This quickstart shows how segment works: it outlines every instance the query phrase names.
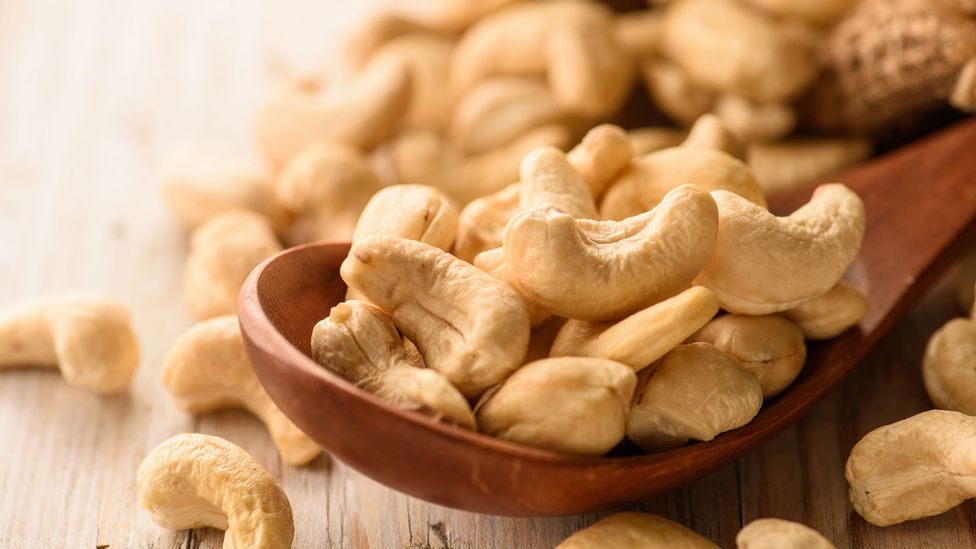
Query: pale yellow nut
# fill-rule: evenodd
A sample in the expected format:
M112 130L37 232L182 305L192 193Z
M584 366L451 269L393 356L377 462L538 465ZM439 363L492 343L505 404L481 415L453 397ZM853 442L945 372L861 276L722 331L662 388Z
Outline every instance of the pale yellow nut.
M627 437L646 451L652 452L684 446L690 439L704 441L711 440L720 433L746 425L758 413L763 401L762 392L756 377L732 359L708 343L692 343L679 346L666 355L651 372L644 388L638 389L636 402L630 412L626 430Z
M767 193L773 193L783 190L789 190L831 175L843 169L861 162L871 154L871 143L867 139L855 137L848 138L802 138L790 139L776 143L751 143L747 151L747 162L761 185Z
M736 549L835 549L835 546L818 532L802 524L785 520L773 518L765 518L752 521L741 530L736 537Z
M505 226L512 215L519 211L520 183L513 183L500 190L471 201L460 211L458 219L458 233L453 252L458 258L473 264L474 258L480 253L487 250L501 247Z
M795 323L776 315L754 316L729 314L716 318L689 338L687 342L703 342L711 344L735 360L758 379L764 398L770 398L781 392L793 382L802 370L806 356L806 348L803 333Z
M579 173L589 189L593 200L599 200L608 185L628 166L635 155L630 136L619 127L611 124L604 124L592 128L584 137L567 155L570 163Z
M480 82L460 99L453 113L448 131L450 142L466 155L480 154L503 147L534 129L553 124L567 124L573 121L571 115L556 102L545 83L538 78L506 76L488 78Z
M681 67L665 59L656 58L642 62L640 69L644 84L653 105L681 127L689 127L700 117L713 109L718 96L716 91L691 80L688 75Z
M261 168L242 161L208 154L198 150L184 150L174 152L165 159L161 177L163 199L170 210L187 229L194 229L221 213L238 209L247 209L265 216L278 233L282 232L290 221L290 216L274 197L272 178Z
M565 153L553 147L542 147L531 152L523 158L520 170L521 182L519 200L519 205L522 210L545 207L553 207L576 218L597 219L597 209L589 188L583 178L570 162Z
M268 160L279 168L310 144L321 141L339 143L363 149L369 149L377 145L394 131L408 110L411 102L409 73L402 63L382 61L369 66L353 80L339 85L320 97L319 89L306 83L290 82L282 86L264 105L258 117L256 132L258 145Z
M290 465L304 465L316 457L323 451L281 412L264 389L254 372L243 345L237 315L226 315L197 323L182 334L166 357L162 377L163 383L181 408L193 414L201 414L229 408L243 408L255 415L266 427L283 460Z
M0 313L0 370L29 366L59 368L66 383L104 394L122 392L129 384L139 363L139 344L133 331L129 310L117 300L94 295L62 295L47 297L10 308Z
M715 291L723 308L734 313L758 315L784 311L827 292L838 282L859 251L865 228L864 205L859 196L842 184L828 184L819 186L810 201L788 217L777 217L760 207L731 192L715 190L712 194L718 206L719 216L718 233L713 251L696 282Z
M686 183L694 185L706 191L721 190L731 191L765 209L766 203L762 189L750 170L744 163L721 151L681 146L654 152L632 161L630 165L607 190L599 207L601 217L605 219L622 219L638 215L655 207L673 188Z
M956 318L948 322L930 337L924 354L922 370L925 387L930 399L936 407L976 415L976 370L973 366L976 361L976 322L968 318Z
M630 59L617 43L613 31L613 14L606 6L583 0L549 0L542 2L528 2L511 6L479 21L459 40L452 66L452 89L462 95L480 81L496 75L545 75L553 95L558 103L572 113L585 117L605 117L616 111L624 100L632 82L633 71Z
M419 183L433 186L442 190L461 204L465 204L477 198L497 191L518 180L520 163L525 155L539 147L552 146L562 149L568 147L570 140L569 130L560 125L550 125L533 130L506 146L486 153L467 157L433 132L417 131L405 132L393 141L390 150L391 166L397 180L402 183Z
M530 296L522 292L514 283L509 269L505 261L505 254L503 248L499 247L481 252L474 259L472 264L492 276L509 284L521 298L529 316L530 324L533 328L541 326L552 318L552 314L537 303L532 300Z
M369 58L369 65L390 65L401 64L409 74L410 89L409 93L410 103L403 118L403 122L407 127L422 128L442 131L447 127L452 109L452 97L449 91L449 71L454 45L452 40L435 35L414 33L395 38L385 44Z
M614 32L616 41L624 52L637 61L649 58L657 54L659 49L658 37L660 33L661 15L659 10L637 10L618 14L614 23Z
M611 515L573 534L558 545L556 549L661 549L718 549L718 546L706 538L679 524L652 514L633 512L623 512Z
M538 209L521 212L508 221L503 240L506 260L514 284L534 302L556 315L584 320L599 321L621 318L682 291L698 273L711 251L717 226L715 205L709 194L689 185L684 185L670 192L655 209L620 222L608 221L578 220L554 209Z
M593 322L570 320L563 325L552 345L550 356L585 356L605 358L626 364L638 372L662 357L708 322L718 311L718 300L711 291L702 287L692 287L677 295L646 308L616 322Z
M153 521L161 527L173 530L183 530L208 527L225 531L223 549L287 549L291 547L294 535L294 522L291 507L287 497L275 480L242 448L218 437L199 434L183 433L169 438L148 454L139 467L137 475L141 507L148 510Z
M662 52L684 70L691 79L713 89L737 94L758 102L774 102L792 99L805 90L816 74L818 66L814 53L804 41L796 40L779 26L776 21L734 0L677 0L667 7L662 21L660 41Z
M714 114L704 114L695 121L681 145L681 146L687 148L715 150L724 152L737 159L745 160L745 150L741 140L730 130L725 122Z
M305 239L342 241L351 239L360 214L372 196L383 187L365 156L354 148L336 143L318 142L305 147L287 163L279 174L275 183L275 190L278 201L297 214L297 222L308 224Z
M440 190L426 185L412 184L402 184L383 188L371 197L359 217L353 236L354 241L370 236L379 235L396 236L419 241L449 251L454 242L457 231L458 215L456 207Z
M976 446L976 418L952 411L931 410L874 430L865 435L852 449L846 464L845 477L849 486L849 497L855 511L873 525L887 526L943 513L976 495L973 485L974 469L973 457Z
M337 305L330 310L330 315L315 325L311 338L312 356L320 365L399 408L416 411L442 421L475 430L474 416L466 400L445 377L434 370L418 367L415 360L407 350L390 316L374 305L362 301L352 300Z
M825 294L804 302L797 306L782 312L783 316L797 324L807 339L812 340L821 340L833 338L854 326L863 318L867 311L867 302L865 297L857 288L842 280Z
M416 345L428 366L444 375L467 397L475 397L504 379L521 364L526 352L529 336L529 318L521 299L509 285L437 248L416 241L387 236L373 236L355 242L341 269L341 276L348 285L390 314L398 329Z
M668 127L647 127L628 130L627 136L634 153L633 157L642 157L652 152L663 149L678 146L684 141L686 134L684 131Z
M622 440L629 407L636 383L636 376L631 368L616 362L600 358L563 357L539 360L521 367L477 406L476 413L480 432L508 441L569 454L598 456L606 453Z
M266 218L247 210L233 210L215 217L193 232L184 273L184 294L187 305L197 319L205 319L221 315L236 314L236 304L240 288L250 273L258 264L283 249Z
M777 142L789 134L797 124L798 115L793 107L787 103L771 102L754 102L734 94L725 94L720 97L715 106L715 113L727 129L741 141L746 143L761 142Z

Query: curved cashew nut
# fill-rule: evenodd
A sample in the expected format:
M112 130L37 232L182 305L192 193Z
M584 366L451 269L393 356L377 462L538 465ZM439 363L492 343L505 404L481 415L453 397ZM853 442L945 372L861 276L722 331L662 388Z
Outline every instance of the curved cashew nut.
M783 316L797 324L802 331L805 338L811 340L821 340L833 338L854 326L863 318L867 311L867 302L865 297L857 288L842 280L825 294L804 302L793 308L783 311Z
M952 411L930 410L893 424L881 427L865 435L852 449L844 472L849 486L849 498L855 510L867 521L877 526L886 526L942 513L976 495L972 482L974 449L976 442L976 418Z
M452 109L452 98L449 92L449 71L454 45L449 39L429 34L410 34L393 39L384 45L370 59L370 65L400 64L408 70L411 87L410 94L410 103L403 120L407 127L424 128L441 131L447 127Z
M597 210L590 191L580 174L573 166L562 151L553 147L542 147L531 152L523 158L520 171L521 181L519 207L524 210L543 207L553 207L574 217L585 219L597 219Z
M465 157L435 133L420 131L405 132L392 143L390 158L393 171L400 182L417 182L437 187L462 204L499 190L518 179L520 162L525 155L538 147L553 146L561 149L568 146L570 139L569 131L562 126L550 125L532 131L502 148L478 155Z
M104 394L120 392L128 386L139 362L139 345L132 328L130 315L125 306L114 300L96 296L66 295L50 297L7 310L0 317L0 370L25 366L58 367L66 383Z
M763 401L761 388L755 377L734 360L708 343L692 343L679 346L669 353L651 372L645 386L638 391L638 396L627 423L627 437L646 451L651 452L684 446L690 439L708 441L721 433L747 424L759 411Z
M464 207L459 214L457 239L453 251L454 255L463 260L473 264L475 257L484 251L501 247L505 226L512 215L519 211L521 183L513 183L500 190L473 200Z
M250 272L265 259L279 252L282 248L266 218L247 210L236 210L219 215L195 230L191 238L190 251L184 271L184 291L187 304L194 316L200 320L217 316L236 313L236 304L239 291Z
M197 323L184 332L169 352L163 370L162 381L181 408L193 414L200 414L228 408L244 408L256 416L266 427L283 460L290 465L304 465L316 457L323 451L281 412L266 392L255 375L245 351L236 315L226 315Z
M711 251L717 226L716 209L710 195L686 184L671 191L655 209L622 222L579 220L553 209L538 209L521 212L509 221L503 239L506 261L515 285L534 302L556 315L585 320L600 321L622 317L676 294L685 288L698 273Z
M801 372L806 356L806 348L802 331L792 322L777 315L753 316L729 314L715 319L689 338L687 342L703 342L711 344L735 360L748 371L755 375L761 387L764 398L771 398L789 386Z
M177 151L165 159L161 177L162 195L167 206L186 229L195 229L210 219L224 212L239 209L251 210L266 217L278 233L282 233L290 221L288 213L275 199L271 177L259 168L246 163L222 157L208 155L200 151Z
M804 138L790 139L776 143L752 143L747 150L747 162L764 190L769 194L784 189L790 189L822 178L865 160L871 153L871 142L864 138L853 137L849 138Z
M637 547L644 549L718 549L719 546L693 531L677 523L652 514L633 512L621 512L606 517L588 527L578 531L558 545L555 549L631 549Z
M438 189L426 185L412 184L402 184L383 188L371 197L360 215L353 234L353 241L376 235L388 235L414 240L449 251L454 242L457 231L458 213L451 201Z
M529 296L524 294L514 283L509 269L505 261L505 256L503 248L499 247L481 252L473 260L472 264L492 276L509 284L521 298L529 316L530 325L533 329L540 326L552 319L552 314L533 301Z
M681 67L665 59L655 58L643 62L640 68L642 79L652 103L668 117L682 127L690 127L698 118L713 110L718 94L713 90L693 81Z
M310 238L318 240L350 240L361 212L372 196L383 187L364 154L349 146L324 142L311 144L292 158L279 174L275 184L276 195L281 203L309 225Z
M628 411L637 381L633 370L625 365L607 359L575 357L541 359L521 367L494 391L489 392L475 409L480 432L505 440L564 453L582 455L603 455L622 440Z
M291 547L294 535L294 524L291 506L284 492L271 476L242 448L218 437L199 434L184 433L173 436L156 447L142 462L137 473L141 506L149 511L154 522L161 527L174 530L208 527L225 530L223 549L261 548L268 549L287 549Z
M724 152L733 157L740 160L745 160L745 150L739 139L728 129L727 125L714 114L705 114L698 118L689 131L681 146L687 148L714 150Z
M819 186L810 201L788 217L778 217L735 194L725 191L711 193L718 205L719 227L714 249L696 282L715 291L724 309L734 313L758 315L787 310L827 292L836 284L857 255L864 234L865 222L864 204L857 194L840 183Z
M617 322L591 322L576 320L568 320L560 330L551 347L550 356L585 356L606 358L626 364L638 372L662 357L703 326L718 312L718 301L713 292L703 287L697 286L635 313Z
M628 166L636 154L627 133L618 126L610 124L604 124L590 129L580 143L573 148L567 155L569 162L582 177L589 189L593 200L599 199L609 184Z
M554 124L566 124L572 121L568 112L556 103L546 84L535 78L502 76L487 79L479 83L459 100L452 116L448 132L451 143L462 152L469 155L485 153L500 148L537 128Z
M764 208L766 203L761 186L745 164L722 151L680 146L654 152L632 161L630 165L607 190L600 205L601 218L618 220L638 215L656 206L666 194L680 184L692 184L706 191L723 190L731 191Z
M521 299L509 285L439 249L419 242L388 236L373 236L355 242L341 269L341 276L349 286L389 313L402 333L416 345L428 366L444 375L467 397L475 397L504 379L521 364L527 349L529 334L529 318Z
M257 122L257 139L260 147L272 165L281 166L307 146L318 141L335 142L367 150L377 145L393 131L406 113L411 101L409 73L400 62L384 62L372 64L353 80L319 98L316 86L306 83L290 83L284 86L264 105Z
M474 417L468 403L458 390L443 376L434 370L418 367L408 352L390 316L374 305L353 299L333 307L328 317L316 324L312 332L311 346L313 358L325 368L400 408L415 411L472 430L476 429Z
M579 0L556 0L548 2L519 4L498 12L478 22L459 40L452 67L453 90L462 95L478 82L491 76L509 74L546 74L552 94L563 107L580 116L598 118L613 114L625 99L632 80L631 61L618 45L613 33L613 15L608 8L596 3Z
M773 20L732 0L681 0L669 6L662 19L660 41L662 52L679 65L691 79L711 88L734 93L758 102L774 102L788 100L802 92L815 77L818 65L813 52L806 43L794 39ZM754 55L761 50L764 55Z
M736 537L736 549L836 549L834 545L815 530L799 523L775 518L765 518L752 521L741 530Z
M976 415L976 373L973 369L973 360L976 355L976 322L968 318L958 318L950 321L933 334L928 342L924 356L922 369L925 388L932 402L939 408L958 411L971 415Z

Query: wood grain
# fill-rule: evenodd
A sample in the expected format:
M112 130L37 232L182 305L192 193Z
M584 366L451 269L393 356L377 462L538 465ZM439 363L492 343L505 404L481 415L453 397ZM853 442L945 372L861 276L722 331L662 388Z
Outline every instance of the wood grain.
M220 548L220 532L165 532L154 525L138 508L133 476L140 460L156 444L173 433L195 430L220 435L246 447L282 483L292 502L297 522L296 547L390 547L431 548L551 547L575 529L594 522L600 514L554 519L509 519L452 511L397 494L324 457L300 470L282 465L258 422L244 413L230 412L193 419L176 408L158 381L164 353L191 320L180 300L185 237L162 209L153 175L161 152L187 136L233 151L248 151L251 115L272 70L288 65L314 69L326 55L330 29L354 16L355 3L252 0L171 0L59 2L54 0L2 0L0 12L0 307L45 292L79 288L102 290L131 304L143 347L143 363L130 393L104 400L62 384L56 373L25 370L0 375L0 547ZM918 371L925 338L948 318L961 314L945 287L900 322L855 372L805 419L739 461L686 488L636 507L679 521L728 547L742 522L766 515L800 520L825 533L841 547L975 547L976 506L969 503L941 516L886 529L872 527L851 513L842 476L843 463L852 444L868 430L928 408Z

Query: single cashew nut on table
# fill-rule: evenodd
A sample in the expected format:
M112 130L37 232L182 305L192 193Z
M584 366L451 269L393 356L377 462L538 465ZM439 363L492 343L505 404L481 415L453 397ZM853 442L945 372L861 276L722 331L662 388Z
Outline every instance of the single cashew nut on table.
M187 304L196 318L201 319L236 313L236 302L241 287L253 268L282 249L281 245L267 220L258 214L243 210L236 210L219 215L206 223L193 232L184 275L184 291Z
M315 325L311 340L312 357L323 367L400 408L417 411L443 421L474 430L475 422L471 409L463 396L446 378L436 371L418 367L408 352L390 316L376 306L363 301L351 300L333 307L328 317Z
M139 345L133 330L129 311L124 305L112 299L91 295L66 295L49 297L17 306L0 313L0 370L28 366L58 367L66 383L104 394L120 392L128 386L139 363Z
M503 241L507 264L514 284L533 301L556 315L584 320L599 321L620 318L681 292L698 273L711 251L717 226L715 205L709 194L689 185L684 185L670 192L655 209L620 222L580 220L551 208L524 211L512 218L506 228Z
M865 520L877 526L886 526L943 513L976 495L973 483L976 440L976 418L955 411L931 410L874 430L864 436L852 449L846 465L845 474L849 487L849 497L854 508Z
M976 415L976 372L973 367L976 357L976 322L970 318L958 318L951 320L933 334L929 340L924 354L922 372L926 390L933 403L939 408L958 411L970 415Z
M669 353L653 369L643 388L639 388L637 399L628 419L626 432L629 439L649 453L684 446L689 439L708 441L723 432L743 426L753 419L759 411L763 400L761 387L756 377L727 355L708 343L693 343L679 346Z
M283 460L290 465L304 465L316 457L323 451L281 412L259 382L244 349L237 317L232 314L196 323L184 333L169 352L165 362L162 378L163 383L181 408L193 414L200 414L228 408L244 408L256 416L266 427Z
M570 454L597 456L605 454L623 439L628 410L637 380L634 371L625 365L607 359L579 357L562 357L539 360L522 366L499 387L489 392L475 409L480 432L508 441Z
M356 242L341 267L341 276L349 286L389 313L398 329L418 348L427 366L443 374L468 398L476 397L505 378L522 364L527 349L530 328L528 315L520 297L510 286L475 267L437 248L418 242L390 236L372 236Z
M242 448L218 437L199 434L184 433L173 436L156 447L142 462L137 473L141 507L148 510L154 522L163 528L178 530L208 527L225 530L223 549L261 548L266 549L291 549L294 533L294 522L291 507L286 495L273 478Z
M383 186L364 155L354 148L336 143L319 142L309 145L291 159L279 174L275 184L276 195L281 203L309 225L308 231L311 238L319 240L350 240L360 214L372 196Z
M590 322L578 320L568 320L559 331L551 347L550 356L584 356L605 358L626 364L638 372L662 357L707 323L718 311L718 300L708 288L697 286L615 322Z
M859 251L865 228L864 205L859 196L842 184L826 184L817 188L809 202L789 216L778 217L733 193L725 191L712 192L719 211L718 233L713 251L696 282L715 291L723 308L734 313L756 315L769 314L793 308L808 300L824 294L836 285Z
M718 549L719 546L693 531L677 523L652 514L633 512L623 512L608 516L588 527L578 531L558 545L555 549L633 549L638 547L642 549Z
M778 315L754 316L729 314L714 319L689 338L687 342L703 342L711 344L735 360L758 379L765 399L775 396L791 384L802 370L806 357L804 334L796 324Z
M765 518L752 521L741 530L736 537L736 549L835 549L835 546L818 532L802 524L785 520L773 518Z
M830 339L839 335L859 322L867 312L867 302L865 297L857 288L842 280L826 293L787 310L782 313L784 317L796 323L802 331L805 338L809 340L819 340Z

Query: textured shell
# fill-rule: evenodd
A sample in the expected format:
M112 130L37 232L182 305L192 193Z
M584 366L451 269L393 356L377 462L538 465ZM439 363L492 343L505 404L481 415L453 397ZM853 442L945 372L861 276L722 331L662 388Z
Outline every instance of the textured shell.
M218 437L186 433L173 436L156 447L141 463L137 475L141 506L149 511L154 522L164 528L179 530L202 527L210 527L225 530L223 549L241 549L259 547L267 549L289 549L294 538L294 525L291 507L285 494L272 477L243 449Z
M811 201L787 217L778 217L735 194L725 191L712 192L719 209L718 233L713 252L695 282L715 291L724 309L734 313L759 315L783 311L825 293L835 285L855 258L862 242L865 226L864 204L857 194L840 183L819 186Z
M652 211L620 222L577 220L566 214L550 209L529 210L518 214L509 221L503 241L507 262L515 284L534 301L553 313L570 318L597 321L620 318L676 294L685 288L700 270L711 250L716 230L716 209L711 196L687 184L674 190Z
M655 515L635 512L623 512L608 516L586 528L578 531L558 545L556 549L717 549L718 545L684 526Z
M926 390L931 400L938 408L957 411L970 415L976 415L976 360L976 322L970 319L957 318L950 321L931 336L925 351L923 362L923 378Z
M752 521L741 530L736 537L736 549L835 549L835 546L818 532L802 524L785 520L773 518L765 518Z

